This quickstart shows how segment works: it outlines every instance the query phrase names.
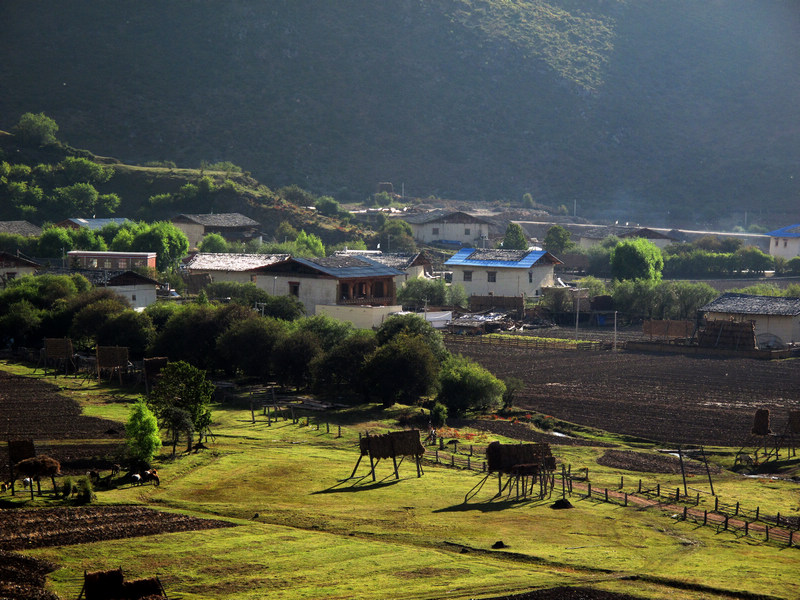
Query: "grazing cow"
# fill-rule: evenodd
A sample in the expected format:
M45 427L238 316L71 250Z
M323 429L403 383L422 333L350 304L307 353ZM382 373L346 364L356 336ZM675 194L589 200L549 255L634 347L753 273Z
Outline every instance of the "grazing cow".
M142 481L142 477L140 474L136 473L131 476L132 484L133 485L141 485Z
M4 493L8 490L9 490L11 486L10 482L4 482L0 483L0 493Z
M111 470L111 475L114 476L119 474L121 470L121 466L120 465L116 463L112 465Z
M94 470L92 470L87 473L87 475L92 482L95 483L100 480L100 475L98 471Z
M152 481L156 487L160 485L160 480L156 469L150 469L142 473L142 483Z

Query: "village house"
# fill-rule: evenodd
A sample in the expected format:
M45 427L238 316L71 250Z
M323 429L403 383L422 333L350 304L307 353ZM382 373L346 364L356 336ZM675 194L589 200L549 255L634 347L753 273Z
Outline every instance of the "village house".
M411 227L415 240L422 243L445 243L472 246L479 245L482 240L488 239L490 226L488 221L461 211L446 211L438 209L421 214L407 215L402 217Z
M346 256L350 255L361 256L366 256L377 262L402 272L402 274L395 277L395 289L399 289L408 280L432 275L432 262L424 252L410 253L384 253L380 251L360 250L340 250L334 254Z
M771 346L800 343L800 298L775 297L733 293L726 293L698 310L704 314L707 321L720 320L742 322L752 321L755 325L756 340L759 346L767 345Z
M16 255L6 252L0 252L0 286L5 287L8 282L18 277L35 274L41 267L38 263Z
M396 304L395 276L404 275L401 271L384 265L367 256L339 256L308 258L294 257L253 269L255 285L273 295L294 295L302 302L308 315L326 312L320 307L382 307L379 314L384 315L390 310L401 310Z
M769 254L775 257L781 257L788 260L800 255L800 224L795 224L778 229L767 233L770 238L769 249Z
M247 254L225 253L194 253L185 263L181 269L188 275L193 276L207 275L208 282L215 282L254 283L258 275L255 270L274 263L287 260L290 254ZM274 290L268 289L269 294Z
M531 297L540 296L542 288L554 285L554 266L563 263L548 252L540 250L509 250L464 248L445 262L445 266L453 272L452 284L462 284L468 295L486 296Z
M67 253L69 267L73 269L104 270L125 271L137 268L147 268L155 270L157 253L153 252L128 252L106 251L90 251L74 250Z
M141 310L156 302L157 298L158 281L132 271L126 271L111 277L106 281L105 286L113 291L119 296L126 299L134 310Z
M212 233L220 234L227 242L241 242L246 243L254 240L261 244L262 238L260 231L260 224L256 221L239 213L224 213L212 214L181 214L174 217L171 222L186 235L189 242L189 249L196 249L205 235Z

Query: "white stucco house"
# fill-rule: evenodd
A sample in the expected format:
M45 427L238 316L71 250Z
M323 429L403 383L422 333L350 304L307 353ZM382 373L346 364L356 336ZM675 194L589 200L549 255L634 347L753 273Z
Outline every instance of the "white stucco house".
M227 242L247 242L253 240L261 242L262 238L260 230L261 226L257 221L239 213L213 213L209 214L181 214L172 218L172 223L186 235L189 242L189 249L197 248L205 235L212 233L220 234Z
M554 266L563 263L548 252L540 250L509 250L464 248L445 262L445 267L453 272L452 283L463 285L468 295L487 296L523 296L528 297L539 296L543 287L548 287L554 285Z
M401 310L396 304L395 277L403 275L403 271L384 265L368 256L339 255L319 258L290 257L252 270L253 282L260 288L271 294L280 295L294 295L302 302L308 315L318 314L320 306L342 306L389 307L393 310Z
M7 282L22 276L35 274L41 267L38 263L7 252L0 252L0 286L5 287Z
M421 243L449 243L473 246L488 238L490 226L488 221L461 211L446 211L437 209L429 212L401 217L411 226L414 238Z
M255 270L274 263L287 260L290 256L289 254L246 254L224 253L195 253L183 265L182 270L189 275L208 275L211 282L254 283L257 279L258 275ZM271 289L267 289L268 293L273 293Z
M769 254L775 257L781 257L788 260L800 255L800 224L795 224L778 229L767 233L770 238L769 247Z
M141 310L156 302L158 282L155 280L132 271L127 271L109 278L106 283L106 287L112 290L118 295L128 300L134 310Z
M778 297L731 293L726 293L698 310L704 313L706 320L729 320L741 322L750 321L755 323L756 340L759 345L776 342L784 344L800 343L800 298Z

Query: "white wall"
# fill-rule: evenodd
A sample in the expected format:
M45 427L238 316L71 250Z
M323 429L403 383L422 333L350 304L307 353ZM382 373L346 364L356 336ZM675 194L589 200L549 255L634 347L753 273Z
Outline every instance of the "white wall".
M128 300L134 309L140 308L144 308L156 302L157 296L155 285L150 284L139 284L135 285L115 286L107 286L118 295Z
M490 295L503 296L519 296L524 295L529 297L541 295L541 288L554 285L554 274L553 265L537 266L528 269L516 268L488 267L479 267L460 265L452 265L453 274L452 283L463 285L468 295L486 296ZM464 271L472 271L472 281L464 281ZM491 271L496 273L496 282L488 282L488 273ZM530 272L532 281L528 278Z
M307 316L314 316L317 305L336 304L337 282L334 278L321 278L303 277L296 275L264 275L257 276L254 282L257 287L272 295L286 296L290 294L290 282L299 282L299 300L303 303Z
M800 256L800 238L771 237L770 239L769 254L773 256L782 257L788 260L797 256Z
M363 329L370 329L379 327L389 315L402 311L402 307L398 305L392 306L358 306L336 305L317 305L315 308L315 314L325 314L337 320L352 323L356 328Z
M416 224L411 224L412 230L416 239L424 243L428 243L440 240L447 240L458 241L464 244L472 244L480 240L482 235L488 236L489 231L489 227L488 223L452 223L432 222L434 223ZM433 232L438 228L438 233ZM465 232L469 229L469 233Z

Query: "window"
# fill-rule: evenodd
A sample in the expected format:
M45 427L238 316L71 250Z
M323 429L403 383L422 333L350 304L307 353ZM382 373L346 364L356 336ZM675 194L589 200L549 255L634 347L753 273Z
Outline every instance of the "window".
M439 228L437 227L433 227L432 230L432 235L439 235Z
M528 279L529 283L533 283L533 273L534 272L530 271L528 273Z
M125 269L126 267L126 261L124 258L118 260L118 268L121 269Z
M132 294L131 299L132 302L135 302L137 300L136 295L137 294Z
M98 266L98 262L97 258L90 258L88 261L88 267L91 268L97 268Z
M787 247L787 240L784 240L784 248Z
M498 274L494 271L488 271L487 274L487 281L491 283L497 282L496 281L496 274Z
M104 260L104 268L107 269L111 269L112 267L112 263L111 259L107 258L105 259Z
M465 228L465 235L471 235L471 229L469 228Z
M464 271L463 274L463 281L467 281L471 282L472 280L472 271Z
M299 291L300 283L298 282L289 282L289 291L290 295L292 295L296 297L299 297Z

